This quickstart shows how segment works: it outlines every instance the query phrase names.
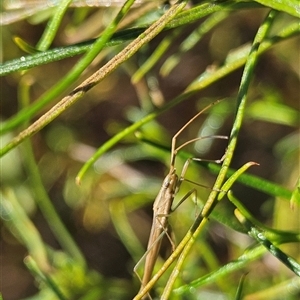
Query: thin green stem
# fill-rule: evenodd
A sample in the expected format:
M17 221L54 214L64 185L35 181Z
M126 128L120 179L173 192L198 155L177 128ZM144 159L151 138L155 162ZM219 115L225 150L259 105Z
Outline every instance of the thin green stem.
M203 37L207 33L211 30L218 24L227 17L231 10L230 9L226 10L222 10L214 13L210 16L184 40L181 44L178 51L174 54L169 56L161 68L160 72L163 76L167 76L175 67L180 61L183 54L187 52L195 46Z
M265 234L262 230L258 228L249 220L237 209L236 208L235 213L235 214L238 219L245 227L248 231L248 235L255 239L256 241L262 245L275 257L279 260L298 276L300 277L300 264L294 259L288 255L286 254L278 248L267 238Z
M68 57L71 57L87 51L98 54L103 47L134 39L148 28L152 27L153 23L151 26L142 28L126 30L115 35L116 41L110 41L113 35L111 34L113 30L108 26L101 37L89 44L85 43L71 46L63 48L55 49L29 56L20 58L4 64L0 66L0 75L8 74L14 71L22 70ZM46 92L28 108L19 112L10 119L5 122L0 128L0 132L3 134L20 125L23 121L31 118L57 97L78 79L83 70L90 64L86 54L60 82ZM215 12L227 8L238 9L258 7L252 3L249 4L241 3L236 4L235 1L227 1L224 3L211 5L211 3L205 3L176 15L163 29L173 28L187 24L197 20Z
M73 68L70 72L55 85L50 89L43 94L33 105L24 110L20 111L10 120L1 126L1 132L4 133L13 128L19 125L26 120L30 119L35 113L43 108L54 99L59 96L77 80L85 69L86 69L105 46L112 36L121 20L126 15L134 1L135 0L127 0L126 2L117 15L110 24L104 31L102 35L98 38L89 50L85 55ZM78 99L74 94L74 98L71 104L72 104ZM57 116L51 111L49 115L53 117ZM66 109L69 105L64 105ZM80 93L76 94L80 97ZM52 120L50 117L50 120L47 124Z
M131 83L136 83L141 80L141 78L146 75L145 74L149 72L150 69L154 67L157 62L162 56L169 48L172 44L174 40L178 36L181 31L182 30L177 29L172 32L166 37L164 39L143 64L133 75L131 79Z
M71 0L62 0L55 9L53 13L53 15L51 19L47 24L46 28L40 40L37 45L37 49L41 51L43 51L47 50L50 46L55 37L60 24L65 13L68 8L69 4L73 1Z
M145 295L150 291L153 286L159 279L170 266L176 259L180 254L182 250L189 240L192 239L192 234L190 230L188 232L177 247L175 249L171 256L165 261L163 265L158 272L154 274L152 278L148 283L133 299L134 300L138 300L142 299L144 295Z
M193 229L197 220L195 222L191 228L191 238L187 240L186 244L183 249L172 272L166 285L163 293L160 299L168 299L172 291L173 285L176 279L179 274L185 260L185 259L194 243L196 239L205 227L208 221L208 217L202 216L200 212L200 217L203 217L198 227L194 231ZM252 162L247 163L238 170L218 189L222 191L219 195L218 201L220 201L235 182L242 174L248 170L248 168L256 164ZM187 235L188 236L190 235L189 231ZM206 203L203 207L205 208Z
M36 66L60 60L68 57L72 57L83 53L89 50L96 41L94 39L81 43L53 49L40 53L36 53L35 55L23 56L20 58L12 60L0 65L0 76L2 76L13 72L31 68ZM213 13L224 9L230 7L233 9L255 8L259 7L254 3L235 3L235 1L228 1L225 3L217 4L213 5L206 3L200 5L189 9L189 13L185 12L179 13L165 28L166 30L184 25ZM130 41L138 37L138 35L147 29L147 25L142 27L127 29L120 31L113 35L111 40L107 41L105 45L107 47Z
M35 195L35 200L37 205L41 211L52 231L57 240L64 250L65 250L78 262L85 267L86 265L85 259L83 255L70 234L61 220L54 207L51 200L48 195L44 187L38 166L35 160L32 145L30 140L26 140L22 146L23 146L24 163L29 176L30 182ZM24 76L20 83L19 94L19 102L21 107L30 104L29 95L29 86L28 82L25 82L26 78Z
M286 200L290 200L293 194L290 190L263 178L252 174L242 174L238 177L237 182L267 194L274 197L280 197ZM201 166L206 169L212 174L219 174L221 168L222 167L218 164L202 161L195 161L196 164ZM154 141L144 137L140 133L139 138L140 140L154 147L162 150L166 152L166 153L170 153L170 147L167 147ZM192 154L185 151L181 150L177 155L185 161L189 158L193 156ZM235 169L229 168L226 174L226 178L231 177L236 171ZM297 188L295 191L298 192Z
M160 299L168 299L170 293L172 288L173 283L172 279L176 279L179 273L179 268L176 268L178 265L183 264L184 260L190 249L193 244L189 241L193 240L194 242L196 236L204 229L208 220L209 219L205 218L195 230L193 229L194 223L193 225L171 255L165 262L161 269L156 273L145 287L135 296L134 300L142 299L143 296L148 293L153 286L156 282L164 273L178 257L178 261L171 275L173 278L169 276L169 281L165 287L164 292ZM235 173L224 185L229 189L242 173L246 171L249 167L253 165L253 163L247 163L242 167L238 170Z
M213 73L205 76L202 75L188 86L184 92L180 95L160 108L151 113L144 117L140 120L126 128L114 136L109 140L102 145L96 152L85 164L79 172L77 176L77 181L80 182L85 173L92 165L97 159L111 148L121 140L128 135L133 133L142 126L168 110L173 107L187 99L196 92L207 87L214 82L215 82L242 66L246 62L249 52L243 52L240 58L221 67ZM283 37L289 37L300 31L300 27L293 23L293 26L284 29L282 32ZM270 48L273 44L281 39L277 36L272 39L268 40L264 43L263 43L259 53L260 54Z
M242 298L242 292L244 287L245 279L247 274L243 274L241 278L240 279L236 293L235 298L235 300L241 300Z
M67 96L65 97L45 114L25 130L22 132L3 148L1 150L0 157L18 145L25 139L31 136L43 128L80 98L89 90L116 69L117 67L134 54L145 44L155 37L178 12L182 10L186 3L186 0L173 6L157 21L135 40L126 47L105 65L76 88ZM115 141L119 141L116 137ZM149 117L149 121L152 117Z
M132 133L148 122L154 119L160 114L166 111L180 103L186 99L195 92L208 86L219 79L229 74L243 65L248 57L248 52L241 55L236 61L226 63L225 65L221 67L212 74L208 74L205 76L201 76L190 85L188 87L185 92L171 101L161 108L151 113L138 121L138 124L134 124L125 129L124 131L105 143L97 152L98 157L107 151L126 136ZM61 106L65 106L65 107L58 111L57 115L58 115L74 103L78 99L74 96L66 106L65 102L66 98L59 102L56 107L46 113L40 120L41 122L45 122L45 124L42 123L36 128L32 126L25 131L22 132L10 142L2 148L0 150L0 157L4 155L19 144L28 137L34 134L53 120L57 116L52 114ZM296 22L291 25L286 27L278 34L264 41L258 51L261 54L275 44L299 34L300 28ZM5 125L1 125L2 132L6 132L7 127ZM78 90L77 97L81 97ZM39 124L36 121L35 126Z
M230 136L230 139L228 147L222 167L218 176L212 192L201 213L198 220L201 222L202 218L208 217L211 211L216 203L215 198L216 200L217 190L220 190L222 184L225 178L235 150L237 142L238 136L242 123L245 112L246 101L248 89L253 75L254 68L258 59L258 51L259 47L263 40L266 36L269 31L277 12L271 11L263 23L260 27L254 40L252 46L250 53L246 62L240 85L239 91L237 97L237 110L236 115Z
M270 228L266 226L258 220L254 218L242 203L236 198L234 196L231 190L227 193L228 197L228 198L234 205L243 215L246 218L251 222L262 229L274 235L272 236L274 237L279 236L280 238L280 235L287 235L290 237L295 236L297 240L297 234L292 233L288 233L285 231L280 230L276 229Z
M45 272L49 272L51 268L51 265L48 259L46 248L44 243L37 229L28 216L24 209L21 205L12 189L4 189L0 195L1 199L0 203L1 217L6 225L11 228L17 237L21 241L28 251L30 255L34 258L38 265L40 269Z
M161 299L168 299L176 279L183 265L185 259L189 251L202 230L206 224L210 214L217 203L217 191L221 189L222 184L226 177L227 171L231 162L236 145L244 114L248 89L253 75L254 67L258 59L258 48L266 36L277 14L277 11L271 11L259 29L254 39L250 53L245 65L237 98L237 103L238 107L235 119L231 133L228 147L222 167L207 201L204 206L201 212L197 218L191 229L193 233L191 238L187 243L178 259L177 263L169 279Z
M259 245L247 251L241 256L238 259L227 264L217 270L206 275L186 285L180 287L173 290L174 295L183 295L183 294L187 296L192 290L208 284L211 284L223 277L227 276L233 272L241 269L246 266L252 261L256 260L266 253L266 249L263 246Z

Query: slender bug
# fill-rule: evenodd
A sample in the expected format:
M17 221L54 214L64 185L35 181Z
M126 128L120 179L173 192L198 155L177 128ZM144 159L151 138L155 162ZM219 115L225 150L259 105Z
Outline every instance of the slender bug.
M172 138L171 153L170 169L164 180L153 205L153 219L146 253L145 254L145 262L144 273L141 282L141 291L149 281L150 281L159 252L162 240L161 237L164 233L167 233L168 217L172 210L172 206L174 198L177 193L184 178L190 160L196 160L200 161L202 159L192 158L186 161L182 170L180 177L176 174L175 161L176 155L179 150L190 143L206 138L214 138L227 139L227 137L218 135L212 136L199 137L188 141L176 148L176 138L197 118L205 111L220 101L216 101L203 109L199 112L182 127ZM186 194L176 207L191 195L196 190L192 190ZM215 162L220 163L222 159ZM136 269L137 264L134 270L137 275Z

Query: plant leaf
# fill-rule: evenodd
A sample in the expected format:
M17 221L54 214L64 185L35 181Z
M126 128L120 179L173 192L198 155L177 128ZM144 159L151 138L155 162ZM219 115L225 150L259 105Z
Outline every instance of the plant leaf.
M290 0L286 1L278 0L271 0L273 1L267 0L254 0L257 2L263 5L274 9L280 11L287 13L291 15L299 18L300 16L300 8L299 1L297 0Z

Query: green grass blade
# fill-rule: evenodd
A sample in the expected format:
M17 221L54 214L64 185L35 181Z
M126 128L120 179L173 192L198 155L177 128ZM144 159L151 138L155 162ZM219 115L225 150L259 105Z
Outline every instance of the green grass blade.
M110 149L121 140L128 135L133 133L142 126L148 122L154 119L159 115L169 110L169 109L185 100L194 93L208 86L214 82L225 76L229 74L240 67L244 64L247 58L249 53L247 52L234 62L229 63L221 67L212 74L202 75L188 86L184 93L174 99L161 108L149 114L140 120L125 129L103 144L97 151L86 163L79 172L77 176L77 181L80 182L86 172L98 158ZM283 39L291 37L297 34L299 34L300 30L298 24L294 23L293 24L284 29L277 35L263 42L261 46L258 51L261 54L277 42ZM272 189L271 185L269 189ZM263 184L261 187L263 188ZM1 157L1 151L0 154Z
M40 53L40 51L34 47L29 44L21 38L17 36L13 39L15 43L22 51L23 51L27 53L32 54ZM2 70L2 65L0 70Z
M53 15L51 19L48 23L44 32L40 40L37 45L37 49L41 51L43 51L47 50L50 46L55 37L63 17L68 8L68 7L72 1L73 0L61 0L58 5L53 12Z
M131 5L133 4L134 0L127 0L126 5L121 9L117 15L110 24L104 31L102 35L97 39L93 45L85 55L73 68L70 72L53 87L46 92L31 106L19 112L11 119L5 122L5 123L1 128L1 132L4 133L10 130L26 120L30 119L35 113L42 109L48 104L63 93L69 86L75 82L86 68L94 59L100 52L104 47L107 42L111 37L115 31L119 23L129 10ZM78 100L75 96L73 100ZM52 118L55 114L51 114Z
M292 196L292 191L289 190L280 185L255 175L243 173L239 175L236 181L246 186L250 187L274 197L282 197L283 199L290 200ZM219 164L201 161L195 161L196 164L208 170L212 174L218 174L221 168ZM158 143L143 136L139 133L139 139L144 142L158 149L165 151L166 153L170 153L170 148ZM194 155L185 151L181 150L177 155L184 160L186 160ZM235 169L229 168L226 174L226 179L230 178L236 171ZM296 186L295 194L299 193Z
M174 41L177 38L181 31L178 29L174 31L171 34L164 38L164 39L155 50L151 55L135 73L132 77L131 80L132 84L136 83L141 80L142 77L153 68L158 61L166 51L167 51Z
M3 76L13 72L20 71L26 69L60 60L66 58L75 56L83 53L89 50L95 42L95 40L92 40L74 45L53 49L30 56L26 56L0 64L0 76ZM235 3L235 1L227 1L227 3L211 5L208 3L203 4L192 8L183 13L178 14L173 21L166 25L165 29L175 28L197 20L213 13L220 11L226 8L232 7L232 9L257 8L257 5L241 3ZM113 35L111 40L105 42L105 47L113 46L122 43L130 41L136 38L148 28L146 27L126 29Z
M237 98L237 110L236 115L230 136L230 139L227 151L226 152L224 161L218 177L214 186L214 190L211 194L201 214L199 221L204 217L208 216L212 209L211 209L215 202L215 198L218 193L214 191L220 190L222 182L224 180L233 156L234 151L237 143L238 136L241 126L244 115L248 89L251 80L253 75L254 67L258 59L258 50L260 45L265 38L277 13L275 11L271 11L266 18L258 30L258 31L253 42L251 50L245 65Z
M255 218L253 216L239 200L234 197L232 191L229 191L227 195L228 195L228 198L247 220L256 226L264 230L265 232L265 236L273 242L277 244L285 243L290 242L299 242L300 236L300 234L297 232L286 231L270 228L266 226Z
M237 291L235 298L235 300L241 300L242 298L242 293L246 277L247 274L243 274L239 282L239 283Z
M257 163L253 162L249 162L245 164L242 167L232 174L222 186L221 191L218 195L218 201L222 200L223 197L227 194L229 190L235 182L236 180L237 182L238 178L252 166L258 165Z
M83 266L86 267L85 259L83 255L77 246L71 235L67 229L56 211L48 194L43 184L39 169L34 156L32 145L30 140L26 140L23 145L22 150L24 162L33 193L35 194L35 200L37 205L41 211L48 224L57 240L64 250L68 252L73 258ZM23 77L19 87L19 102L21 107L25 107L30 102L29 95L29 85L26 81L26 77Z
M285 265L298 276L300 277L300 265L296 260L291 257L287 255L272 243L265 235L263 231L255 227L255 225L243 216L243 214L237 209L236 211L235 209L235 214L238 219L246 228L248 230L248 234L252 237L258 242L265 247L268 251Z
M199 278L195 280L190 283L177 288L173 290L173 295L183 295L188 296L194 290L198 288L206 285L211 284L220 279L238 270L240 270L246 266L251 262L256 260L265 254L266 250L263 246L259 245L247 251L236 260L231 262L230 262L217 270Z
M217 202L216 201L216 197L226 176L226 174L233 156L234 151L237 143L238 135L244 115L248 89L251 80L253 76L254 67L258 59L258 50L259 46L265 38L277 14L275 11L271 11L266 18L258 30L253 42L251 50L245 65L237 98L237 112L231 133L228 147L222 167L207 201L204 206L201 212L197 218L191 229L193 236L187 243L178 259L176 266L175 266L164 291L163 296L166 300L171 292L176 279L183 265L185 259L189 251L197 237L203 229L207 222L209 216Z
M64 59L69 57L73 57L80 54L84 53L90 50L93 46L96 41L95 39L92 40L68 46L50 49L46 51L41 52L37 52L36 54L27 56L23 56L19 58L5 62L2 64L0 64L0 76L4 76L14 72L20 71L28 69ZM110 47L118 45L132 40L140 34L146 29L147 28L143 27L139 28L134 28L121 31L114 33L110 40L106 42L104 47ZM36 48L31 49L32 53L34 49L36 53ZM26 49L27 48L23 49L27 52Z
M169 56L161 68L160 72L163 76L167 76L176 66L180 61L182 55L191 49L201 40L203 36L211 30L218 24L227 17L231 10L227 10L225 11L219 11L214 13L210 16L195 30L182 42L177 53Z
M183 8L186 2L183 2L179 4L172 6L165 14L134 41L125 48L97 72L76 88L69 95L64 98L39 119L16 137L8 144L0 150L0 157L18 145L25 139L33 135L48 124L59 115L71 106L89 90L114 70L122 63L138 51L142 46L148 42L162 30L170 20L176 16ZM92 49L87 55L88 59L93 54L98 47ZM59 86L59 89L64 87L67 81L63 81ZM51 100L47 96L46 98L42 98L43 102ZM22 115L22 119L27 119L30 115ZM55 93L59 91L55 88L53 91ZM113 34L109 30L108 33ZM107 40L110 36L106 36ZM113 24L113 29L116 24ZM99 42L102 46L104 45Z

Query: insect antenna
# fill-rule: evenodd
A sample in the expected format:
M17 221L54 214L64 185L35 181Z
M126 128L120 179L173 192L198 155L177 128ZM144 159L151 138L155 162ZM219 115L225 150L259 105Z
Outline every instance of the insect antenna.
M178 147L176 149L176 142L177 138L188 126L204 112L221 101L223 100L218 100L214 102L204 108L200 111L187 122L176 132L172 139L171 148L171 153L170 170L175 169L175 161L177 152L184 147L189 144L202 139L212 137L224 139L228 138L224 136L211 136L201 137L195 138L184 143Z

